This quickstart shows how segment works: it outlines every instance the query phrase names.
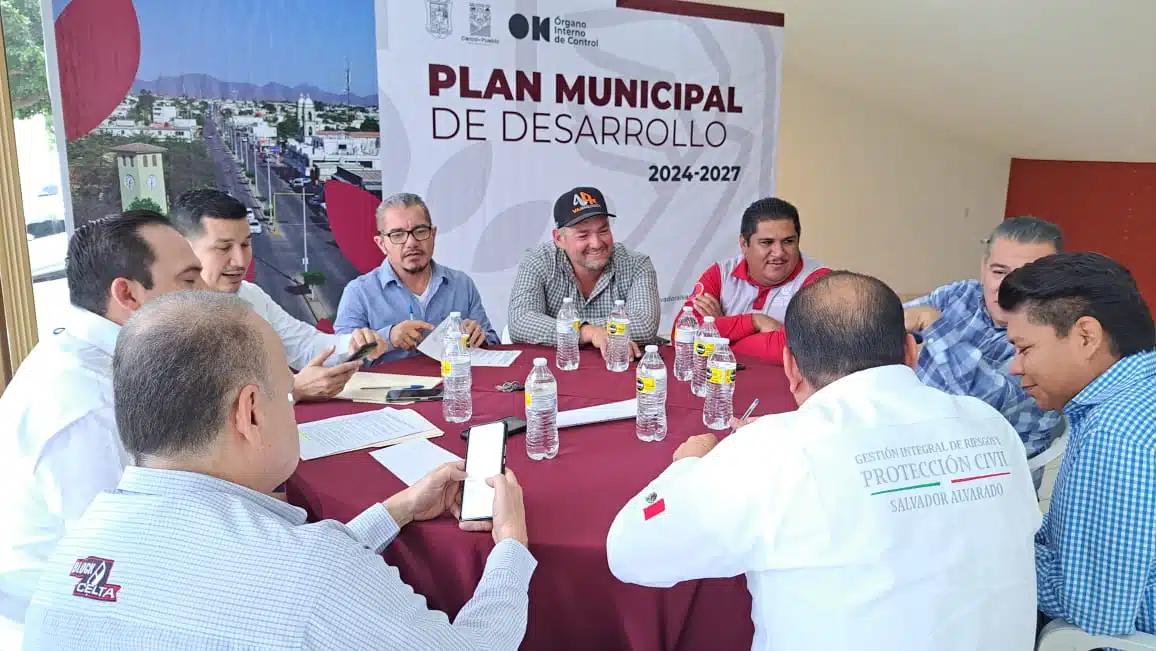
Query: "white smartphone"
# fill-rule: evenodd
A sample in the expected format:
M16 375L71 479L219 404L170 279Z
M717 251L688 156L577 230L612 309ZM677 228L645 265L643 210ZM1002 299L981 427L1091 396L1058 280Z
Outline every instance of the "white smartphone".
M504 473L507 430L507 424L504 420L472 426L468 437L465 464L467 478L463 481L462 498L461 521L480 520L488 520L493 518L494 489L486 483L486 479Z

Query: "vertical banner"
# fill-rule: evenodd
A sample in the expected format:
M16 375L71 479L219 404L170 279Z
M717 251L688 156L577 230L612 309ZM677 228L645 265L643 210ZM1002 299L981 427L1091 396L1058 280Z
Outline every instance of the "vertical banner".
M666 329L702 270L715 260L736 254L740 214L752 200L773 194L782 48L782 15L663 0L552 0L544 3L525 0L376 0L383 192L408 191L424 195L439 231L435 259L474 277L495 328L504 326L510 289L522 251L550 238L553 199L576 185L601 188L618 220L612 226L616 241L650 256L657 270Z

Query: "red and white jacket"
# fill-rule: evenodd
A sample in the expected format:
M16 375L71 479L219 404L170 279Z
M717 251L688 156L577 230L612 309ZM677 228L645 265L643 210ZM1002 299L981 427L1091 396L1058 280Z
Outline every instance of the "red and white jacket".
M751 313L760 312L782 323L790 300L801 288L830 273L830 269L804 255L795 270L780 284L769 286L758 285L751 279L745 259L741 255L712 265L703 273L685 305L693 308L694 297L706 293L718 298L725 316L716 319L715 324L721 336L729 339L733 353L752 356L772 363L781 364L785 338L785 330L763 333L757 332ZM701 324L702 316L695 310L695 315Z

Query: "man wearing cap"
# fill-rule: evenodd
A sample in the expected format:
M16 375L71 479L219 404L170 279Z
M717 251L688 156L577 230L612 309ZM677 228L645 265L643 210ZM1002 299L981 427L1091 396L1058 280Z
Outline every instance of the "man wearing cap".
M639 356L638 344L655 340L660 314L660 302L656 272L650 258L614 242L611 227L612 214L602 193L594 187L577 187L562 194L555 202L553 241L528 250L519 266L509 305L509 331L513 342L551 345L555 343L556 317L565 297L573 298L581 322L580 343L593 345L605 353L607 339L606 322L617 300L623 300L630 320L631 355Z

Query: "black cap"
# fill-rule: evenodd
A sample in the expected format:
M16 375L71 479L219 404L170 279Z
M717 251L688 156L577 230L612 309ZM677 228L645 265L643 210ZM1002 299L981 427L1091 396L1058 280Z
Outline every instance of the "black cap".
M604 216L612 218L616 216L609 213L604 196L598 189L591 187L576 187L561 195L554 204L554 217L557 228L572 226L587 219Z

